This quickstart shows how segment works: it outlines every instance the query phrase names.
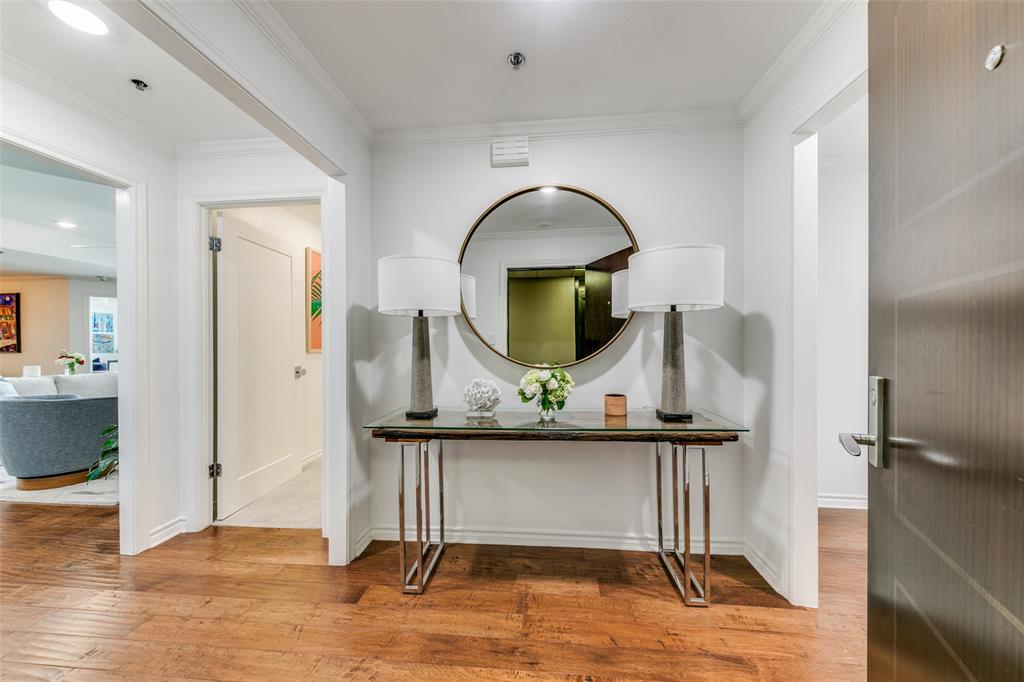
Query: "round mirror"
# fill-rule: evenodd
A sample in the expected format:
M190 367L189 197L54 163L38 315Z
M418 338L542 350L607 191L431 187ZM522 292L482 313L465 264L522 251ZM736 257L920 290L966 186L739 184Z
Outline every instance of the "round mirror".
M463 313L475 334L493 351L524 366L556 365L570 366L598 354L619 336L632 315L612 316L612 274L627 268L627 258L637 250L636 240L622 216L602 198L581 189L562 184L523 188L498 200L479 217L464 240L459 258L464 280Z

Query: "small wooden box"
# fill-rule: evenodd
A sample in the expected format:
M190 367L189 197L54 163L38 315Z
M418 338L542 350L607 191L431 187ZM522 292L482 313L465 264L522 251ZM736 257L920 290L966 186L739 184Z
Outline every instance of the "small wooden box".
M605 413L607 416L620 417L625 416L627 412L627 397L623 394L606 394L604 397L604 403Z

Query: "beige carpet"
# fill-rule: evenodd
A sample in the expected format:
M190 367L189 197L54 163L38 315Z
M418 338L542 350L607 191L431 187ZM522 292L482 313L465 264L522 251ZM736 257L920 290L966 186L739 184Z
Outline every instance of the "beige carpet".
M118 504L118 476L116 472L105 479L45 490L31 491L21 491L16 489L16 478L8 475L4 469L0 466L0 500L5 501L38 504L86 505L95 506L113 506Z
M321 528L322 521L321 512L321 461L316 461L297 476L275 489L269 492L225 519L214 523L215 525L281 528Z

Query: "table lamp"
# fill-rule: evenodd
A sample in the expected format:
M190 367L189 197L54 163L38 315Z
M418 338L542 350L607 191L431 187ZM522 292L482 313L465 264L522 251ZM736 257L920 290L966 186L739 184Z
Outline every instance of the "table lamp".
M382 258L378 261L378 312L382 314L409 316L413 319L410 404L405 416L409 419L431 419L439 413L433 402L432 391L428 317L458 315L460 311L460 265L455 261L428 256L396 255Z
M637 252L629 257L628 295L629 309L635 312L664 312L663 362L661 406L657 411L657 417L663 421L692 421L692 415L687 408L684 360L683 312L721 308L724 304L724 247L712 244L680 244L659 247Z
M476 277L466 274L461 274L461 294L462 298L463 314L472 319L477 319L476 296Z
M620 319L624 319L628 318L630 314L628 294L629 280L629 270L625 269L612 273L611 278L611 317Z

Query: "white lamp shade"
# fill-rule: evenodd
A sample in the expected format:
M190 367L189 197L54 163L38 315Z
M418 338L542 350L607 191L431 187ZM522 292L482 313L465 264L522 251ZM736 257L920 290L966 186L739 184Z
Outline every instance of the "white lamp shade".
M462 302L465 313L468 317L475 319L477 317L476 302L476 280L474 276L466 274L461 274L461 288Z
M629 309L634 311L653 312L670 311L673 305L679 311L707 310L724 306L724 247L713 244L681 244L659 247L638 252L629 257L629 284L628 289Z
M378 313L394 315L415 316L421 313L425 316L452 316L460 314L460 268L457 262L437 257L408 255L382 257L378 262Z
M630 312L628 295L629 287L629 270L625 269L613 273L611 277L611 317L624 319L629 317Z

